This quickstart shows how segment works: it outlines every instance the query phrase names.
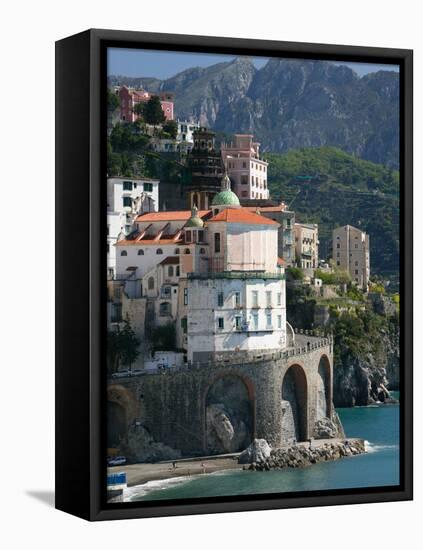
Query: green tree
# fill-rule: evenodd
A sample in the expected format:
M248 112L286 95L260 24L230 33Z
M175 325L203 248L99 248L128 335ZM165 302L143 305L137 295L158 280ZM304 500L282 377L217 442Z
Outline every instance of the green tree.
M166 120L161 104L159 96L152 96L149 100L145 105L144 114L144 118L147 123L154 125L162 124Z
M154 351L172 351L176 350L176 334L175 325L172 323L165 324L167 325L156 327L152 332L151 337L151 341L154 342Z
M119 328L114 331L108 331L107 346L107 365L108 373L111 374L117 370L120 366L131 367L139 355L138 348L141 342L139 338L135 334L128 320L126 320L122 329Z
M107 91L107 100L108 110L109 112L113 112L120 107L120 100L118 96L109 89Z
M142 102L138 102L140 103L135 104L134 109L133 109L135 113L136 114L141 117L144 118L144 115L146 104Z
M172 139L176 139L178 131L178 127L177 122L173 120L168 120L163 126L163 131L167 133Z

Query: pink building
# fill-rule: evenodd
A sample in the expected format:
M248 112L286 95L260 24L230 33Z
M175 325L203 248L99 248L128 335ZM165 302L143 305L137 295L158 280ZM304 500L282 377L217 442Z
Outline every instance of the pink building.
M144 90L137 90L124 86L122 86L119 90L118 94L120 99L120 107L121 113L120 117L122 121L134 122L138 119L138 115L134 111L135 106L140 103L145 103L154 95L158 95L160 98L162 108L166 118L166 120L173 120L174 116L174 111L173 94L166 92L162 92L158 94L151 94Z
M240 199L260 199L264 200L269 198L269 192L267 182L267 171L268 163L260 158L259 151L260 144L253 141L253 135L249 134L235 134L233 143L222 145L222 157L228 174L231 180L234 191Z

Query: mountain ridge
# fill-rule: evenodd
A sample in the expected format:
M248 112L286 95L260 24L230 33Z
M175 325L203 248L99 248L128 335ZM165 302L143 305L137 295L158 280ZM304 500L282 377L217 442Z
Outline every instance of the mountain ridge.
M153 92L163 90L175 92L175 114L182 119L196 118L203 125L224 133L253 133L262 146L263 151L281 152L306 147L335 146L358 157L395 168L399 167L399 74L393 71L380 71L359 77L355 71L349 67L326 61L296 60L271 58L261 69L256 68L250 58L238 57L231 61L219 63L208 67L195 67L186 69L167 79L157 79L149 77L109 77L109 85L124 84L143 87Z

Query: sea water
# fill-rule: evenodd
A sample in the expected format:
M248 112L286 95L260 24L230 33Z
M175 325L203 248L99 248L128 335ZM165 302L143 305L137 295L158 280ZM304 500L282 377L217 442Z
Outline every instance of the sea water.
M366 454L323 463L300 469L288 469L277 471L260 472L231 470L196 476L191 478L183 477L167 480L155 481L129 489L125 500L137 501L242 495L278 493L349 488L358 488L399 485L399 404L337 409L347 437L356 437L366 440Z

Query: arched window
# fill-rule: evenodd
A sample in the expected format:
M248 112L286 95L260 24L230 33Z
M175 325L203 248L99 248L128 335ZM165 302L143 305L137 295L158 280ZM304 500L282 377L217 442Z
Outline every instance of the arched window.
M169 277L173 277L174 273L174 269L173 266L169 266L168 271L168 275Z
M141 249L138 250L138 255L144 255L144 251Z
M205 252L206 252L204 248L200 248L199 253L200 254L205 254Z
M127 256L127 251L126 250L122 250L120 255L123 256Z
M149 290L153 290L155 285L154 279L153 277L149 277L148 282L148 288Z
M174 254L179 255L180 253L180 249L178 248L176 248L174 252Z
M163 254L163 252L161 248L158 248L156 252L157 255L159 255Z
M184 253L188 255L189 253L190 255L190 249L188 248L186 248L184 252Z

